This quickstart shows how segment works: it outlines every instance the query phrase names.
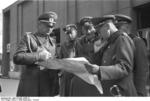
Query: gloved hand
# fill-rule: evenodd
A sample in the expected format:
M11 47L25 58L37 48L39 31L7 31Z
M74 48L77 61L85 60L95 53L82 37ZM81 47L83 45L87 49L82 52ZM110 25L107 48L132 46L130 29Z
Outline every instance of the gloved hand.
M84 64L88 72L92 74L98 74L99 71L100 73L100 67L97 65L92 64L88 63L87 63L85 64Z
M92 64L88 63L86 64L84 64L88 72L92 74L96 74L97 75L99 80L101 80L102 79L101 74L100 67L97 65Z
M43 49L38 52L39 57L39 61L44 61L52 57L50 52L49 52L45 49Z

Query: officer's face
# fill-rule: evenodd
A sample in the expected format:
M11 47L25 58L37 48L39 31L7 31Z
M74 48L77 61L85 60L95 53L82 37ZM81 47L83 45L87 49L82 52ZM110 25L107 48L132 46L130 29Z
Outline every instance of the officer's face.
M107 38L111 35L110 34L109 28L107 23L103 25L100 29L100 33L101 37L105 40L105 39L109 39Z
M119 30L120 30L127 33L128 34L130 34L130 29L131 31L130 27L131 28L129 24L122 24L119 26Z
M67 39L70 40L75 40L77 36L77 31L74 29L72 29L68 34L66 31L67 37Z
M86 35L94 34L92 33L95 32L95 29L93 25L94 24L92 24L88 22L87 21L84 25L83 27L82 25L82 33Z
M48 34L48 35L52 33L54 25L53 23L48 23L42 22L40 25L40 31L42 31L42 33L47 34Z
M94 24L88 23L86 24L82 27L82 32L85 36L86 34L86 38L89 39L93 38L95 35L96 30L95 29L93 25Z

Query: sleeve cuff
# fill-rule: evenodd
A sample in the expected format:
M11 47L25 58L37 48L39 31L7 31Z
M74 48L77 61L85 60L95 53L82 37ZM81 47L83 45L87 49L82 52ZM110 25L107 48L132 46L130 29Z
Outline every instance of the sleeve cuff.
M99 69L97 73L98 78L101 82L101 71L99 66Z

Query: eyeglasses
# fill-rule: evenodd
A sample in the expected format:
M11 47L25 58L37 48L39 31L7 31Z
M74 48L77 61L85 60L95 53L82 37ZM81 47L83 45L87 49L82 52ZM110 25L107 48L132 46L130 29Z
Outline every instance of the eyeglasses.
M72 33L71 31L66 31L65 33L68 35Z
M54 26L49 25L47 25L47 27L52 28L55 26L53 25Z

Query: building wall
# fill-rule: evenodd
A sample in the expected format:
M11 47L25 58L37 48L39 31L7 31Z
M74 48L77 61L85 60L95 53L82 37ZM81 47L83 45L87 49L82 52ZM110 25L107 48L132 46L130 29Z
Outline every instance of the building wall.
M2 62L2 67L1 72L2 70L3 75L7 75L9 73L6 71L9 71L9 62L10 60L9 57L10 59L10 55L11 54L7 53L7 45L10 41L10 12L8 9L7 13L6 11L4 15L3 13L3 29L5 33L3 33L3 47Z
M17 41L17 9L16 5L13 5L13 6L10 12L10 43L11 43L10 47L11 45L10 50L10 54L11 52L10 56L10 60L12 60L12 53L13 55L16 49Z
M110 14L121 13L133 17L134 19L133 28L135 32L136 28L136 14L134 10L133 11L133 7L141 5L145 3L149 2L149 0L46 0L26 1L26 0L22 2L18 1L5 9L3 12L4 15L7 11L10 11L10 28L6 29L9 26L5 26L5 20L4 21L4 30L3 34L4 38L3 43L3 53L4 51L3 60L3 65L4 73L5 73L10 69L4 70L5 66L7 65L4 65L9 63L9 59L12 60L13 55L16 49L16 47L23 34L26 32L35 32L37 29L37 17L44 12L49 11L55 11L58 15L58 20L56 26L62 28L63 27L67 24L72 23L79 22L80 19L84 16L102 16L106 14ZM10 42L11 44L10 54L9 56L7 52L6 54L6 44ZM65 36L62 30L61 28L61 30L61 42L65 41ZM7 33L7 29L9 32L11 33ZM3 18L6 19L6 16ZM8 36L10 36L10 40L9 38Z

